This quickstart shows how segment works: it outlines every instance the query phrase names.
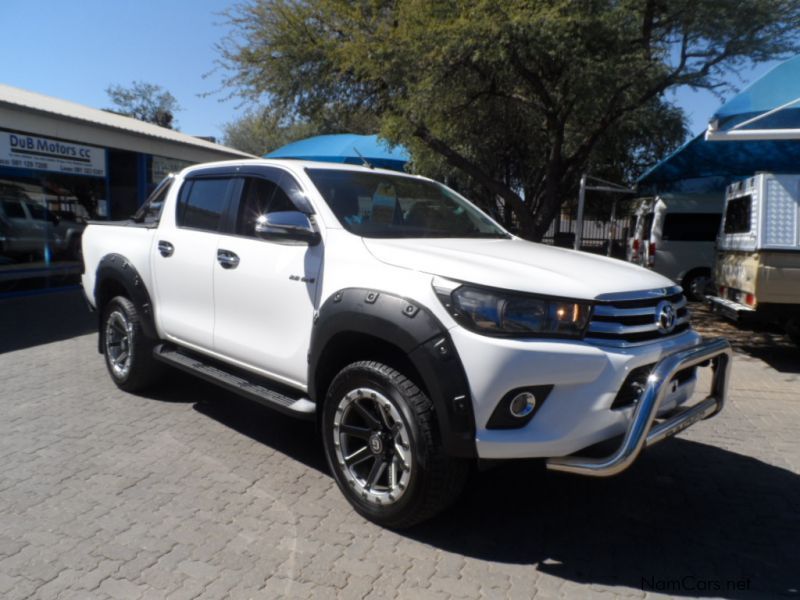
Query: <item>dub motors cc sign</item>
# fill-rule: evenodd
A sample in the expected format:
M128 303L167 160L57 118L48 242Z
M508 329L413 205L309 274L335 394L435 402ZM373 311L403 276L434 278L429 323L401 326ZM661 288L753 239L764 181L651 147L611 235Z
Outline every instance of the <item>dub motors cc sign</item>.
M106 173L106 154L103 148L72 143L43 137L0 131L0 166L16 168L49 171L85 176L104 177Z

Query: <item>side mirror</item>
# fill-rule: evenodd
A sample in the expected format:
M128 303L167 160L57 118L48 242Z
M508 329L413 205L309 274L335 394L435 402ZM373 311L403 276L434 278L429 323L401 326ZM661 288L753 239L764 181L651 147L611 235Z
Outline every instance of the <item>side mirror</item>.
M303 242L313 245L319 242L320 238L319 234L314 228L308 216L304 213L297 211L279 211L261 215L256 219L255 228L255 235L262 239L275 241L288 240Z

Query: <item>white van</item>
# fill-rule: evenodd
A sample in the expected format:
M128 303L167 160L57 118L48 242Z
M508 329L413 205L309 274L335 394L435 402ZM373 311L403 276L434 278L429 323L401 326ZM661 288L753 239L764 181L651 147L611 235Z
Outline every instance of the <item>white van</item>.
M724 205L724 195L694 195L662 194L647 203L643 201L637 214L635 233L630 246L631 261L650 268L680 284L689 298L699 300L704 297L704 290L711 284L715 253L715 241L718 233Z

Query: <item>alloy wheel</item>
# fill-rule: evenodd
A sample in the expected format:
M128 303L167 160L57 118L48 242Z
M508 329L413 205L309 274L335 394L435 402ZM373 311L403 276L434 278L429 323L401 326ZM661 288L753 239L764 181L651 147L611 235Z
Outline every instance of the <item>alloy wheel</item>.
M338 464L348 483L363 500L376 505L388 505L397 502L403 495L408 486L414 466L412 457L409 430L395 405L380 392L367 388L358 388L348 392L340 401L333 421L333 441Z
M127 377L131 368L132 358L131 354L133 334L133 325L126 316L119 310L114 310L109 316L106 322L105 335L105 344L108 360L115 377L122 380Z

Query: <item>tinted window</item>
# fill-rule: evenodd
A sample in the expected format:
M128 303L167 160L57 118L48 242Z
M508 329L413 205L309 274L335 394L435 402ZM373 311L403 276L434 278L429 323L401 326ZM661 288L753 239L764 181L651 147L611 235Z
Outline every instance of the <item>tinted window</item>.
M17 201L10 200L3 200L2 204L4 213L7 218L26 218L23 207L21 202Z
M308 169L307 173L344 228L353 233L365 237L410 238L432 237L449 238L507 237L506 233L495 225L486 215L466 202L453 191L438 183L405 176L366 172L329 169Z
M254 236L256 218L262 215L273 212L298 210L282 187L266 179L256 178L245 179L245 184L237 218L236 234Z
M28 209L30 213L32 218L38 220L46 220L47 216L46 211L41 205L33 203L27 203Z
M225 208L227 190L230 179L195 179L190 182L188 193L184 194L179 205L178 218L178 225L181 226L218 232Z
M719 225L721 218L721 214L707 213L668 213L665 218L662 239L666 241L714 241L719 230Z
M749 233L751 226L751 216L752 198L749 194L742 197L729 200L726 208L724 228L724 233Z

